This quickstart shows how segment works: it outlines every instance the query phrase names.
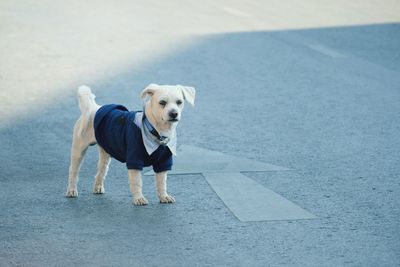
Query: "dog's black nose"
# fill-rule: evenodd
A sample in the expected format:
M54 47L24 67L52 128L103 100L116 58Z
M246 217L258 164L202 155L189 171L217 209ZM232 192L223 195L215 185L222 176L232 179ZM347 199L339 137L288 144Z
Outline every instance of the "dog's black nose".
M169 114L170 118L175 119L177 118L178 114L176 111L170 111Z

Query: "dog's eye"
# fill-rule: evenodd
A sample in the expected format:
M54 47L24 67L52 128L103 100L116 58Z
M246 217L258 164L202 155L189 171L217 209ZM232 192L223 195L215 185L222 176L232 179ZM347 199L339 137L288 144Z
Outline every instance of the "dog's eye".
M167 103L166 101L162 100L158 103L162 106L165 107Z
M183 102L180 100L179 99L176 103L178 106L182 104Z

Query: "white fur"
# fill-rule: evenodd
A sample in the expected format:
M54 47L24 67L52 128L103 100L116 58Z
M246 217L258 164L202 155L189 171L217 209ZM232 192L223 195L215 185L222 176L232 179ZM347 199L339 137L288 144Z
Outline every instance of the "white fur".
M160 173L156 173L156 185L157 195L159 198L161 203L173 203L175 202L175 198L167 193L167 172L162 172Z
M144 102L146 115L150 122L161 135L166 136L172 136L175 132L178 121L180 120L185 100L192 105L194 105L195 91L193 87L150 84L142 91L141 96ZM89 87L83 85L78 88L78 94L79 106L82 114L75 124L73 132L73 139L71 151L71 162L69 170L68 186L66 194L67 197L78 197L78 192L77 187L79 170L84 156L89 146L96 143L93 124L95 114L100 107L95 101L95 96L91 91ZM104 186L104 180L107 173L111 157L104 149L99 146L99 158L93 191L96 195L105 193ZM133 196L133 203L136 205L145 205L149 203L142 193L142 179L140 170L128 170L130 189ZM175 198L167 193L167 172L156 173L156 190L161 203L175 203ZM176 113L173 119L171 113ZM165 102L165 105L159 104Z

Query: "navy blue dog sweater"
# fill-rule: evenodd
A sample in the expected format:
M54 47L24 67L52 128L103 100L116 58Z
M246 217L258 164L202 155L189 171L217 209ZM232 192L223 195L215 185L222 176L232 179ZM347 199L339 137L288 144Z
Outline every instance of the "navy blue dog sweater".
M141 111L128 111L127 108L121 105L112 104L102 106L96 113L94 119L94 130L97 143L109 154L114 158L123 163L126 163L127 168L141 170L147 166L153 166L153 169L156 173L171 170L172 164L172 154L168 146L160 145L150 156L146 150L143 141L141 130L134 122L136 113Z

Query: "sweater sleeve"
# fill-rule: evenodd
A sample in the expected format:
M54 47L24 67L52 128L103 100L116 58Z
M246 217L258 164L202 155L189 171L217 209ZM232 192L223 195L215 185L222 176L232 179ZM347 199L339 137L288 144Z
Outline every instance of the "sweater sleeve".
M171 170L173 163L172 153L170 151L168 147L164 147L165 150L163 154L157 162L153 164L153 169L155 173L157 173Z
M132 120L126 129L126 133L125 137L126 143L126 165L128 169L133 169L142 170L145 164L144 159L145 152L140 130Z

